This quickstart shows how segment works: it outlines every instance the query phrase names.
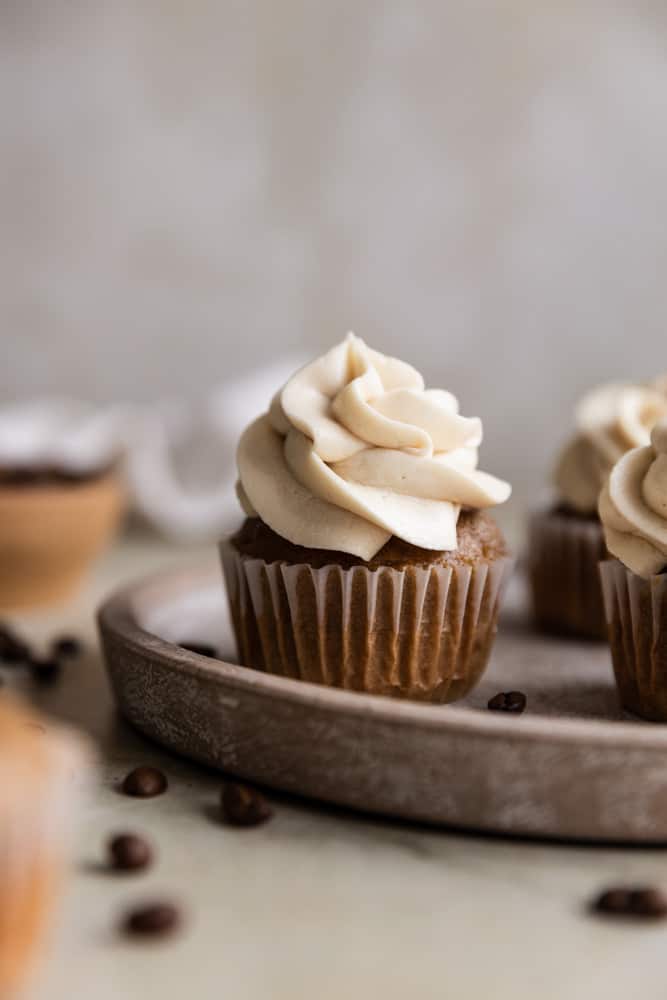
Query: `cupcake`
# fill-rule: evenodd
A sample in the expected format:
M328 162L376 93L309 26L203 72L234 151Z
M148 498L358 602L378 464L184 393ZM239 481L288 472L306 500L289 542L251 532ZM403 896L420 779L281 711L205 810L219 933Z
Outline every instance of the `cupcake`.
M601 563L600 570L615 678L623 706L644 718L657 721L667 721L667 556L667 419L663 419L652 431L650 445L631 450L616 463L600 496L599 509L607 548L611 558Z
M87 770L87 754L76 737L39 719L8 697L2 696L0 700L0 998L11 998L22 984L40 950L64 871L67 843L73 809L77 802Z
M222 545L223 563L240 662L274 674L359 691L438 702L460 699L477 681L485 668L496 629L500 595L511 564L501 532L483 509L508 499L510 485L476 469L482 430L480 419L461 417L455 396L441 390L425 390L422 376L409 365L371 350L351 333L343 342L293 376L274 398L268 412L246 428L238 447L239 497L247 518L238 533Z
M0 407L0 609L15 609L63 601L75 591L91 562L110 542L119 526L124 505L124 487L118 467L125 416L119 407L100 412L80 403L59 400Z
M0 609L18 609L50 604L65 600L75 592L91 563L108 545L118 529L124 506L124 493L120 478L114 468L83 476L74 476L60 469L35 469L28 470L0 470Z
M584 397L576 409L576 431L562 452L556 466L554 477L557 500L549 509L535 511L530 520L528 566L535 618L539 627L545 632L594 639L605 639L607 632L597 564L606 556L604 537L597 510L599 494L613 466L629 449L649 444L651 427L667 413L667 397L656 387L649 385L611 384L597 388Z

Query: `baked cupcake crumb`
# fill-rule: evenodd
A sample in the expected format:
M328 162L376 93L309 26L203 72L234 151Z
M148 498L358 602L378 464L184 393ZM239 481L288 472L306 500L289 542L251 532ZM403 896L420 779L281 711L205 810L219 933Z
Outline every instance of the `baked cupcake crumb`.
M343 552L320 549L312 549L293 544L277 534L259 518L248 518L230 541L243 556L261 558L267 562L284 562L291 565L306 563L317 568L328 565L337 565L343 568L362 566L370 570L386 567L401 569L411 566L451 566L474 565L480 562L490 562L509 555L501 529L486 511L461 511L457 526L458 548L451 551L436 551L419 548L393 536L375 556L367 561Z

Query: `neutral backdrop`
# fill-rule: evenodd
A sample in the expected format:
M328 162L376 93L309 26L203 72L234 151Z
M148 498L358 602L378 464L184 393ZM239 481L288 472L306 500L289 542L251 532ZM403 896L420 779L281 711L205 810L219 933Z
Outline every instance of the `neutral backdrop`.
M373 0L187 0L4 0L1 6L0 63L2 265L0 269L0 399L59 391L101 400L195 399L217 383L287 352L317 352L352 328L378 348L398 354L422 368L430 384L454 389L465 413L485 418L484 467L513 479L520 504L539 488L570 421L572 401L594 380L648 374L667 368L665 332L667 240L667 22L663 3L558 3Z

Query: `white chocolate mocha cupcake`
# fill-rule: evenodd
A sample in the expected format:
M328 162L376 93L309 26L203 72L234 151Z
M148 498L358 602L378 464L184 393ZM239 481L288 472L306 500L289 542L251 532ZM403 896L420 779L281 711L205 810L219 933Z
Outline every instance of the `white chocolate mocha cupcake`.
M411 366L372 350L351 333L342 343L294 375L272 401L267 413L245 430L238 449L239 497L248 519L239 533L222 549L241 658L246 665L304 679L378 693L449 701L469 688L484 667L495 628L500 587L509 565L502 536L484 510L509 498L510 485L477 468L482 432L481 420L460 416L457 399L449 392L425 388L423 377Z
M543 630L559 634L596 639L606 639L607 630L597 565L606 555L605 543L597 512L598 498L614 465L630 448L649 444L651 428L667 411L667 398L656 384L650 385L613 383L598 387L584 396L575 411L575 432L561 453L553 475L557 499L554 507L536 512L530 521L529 571L536 621Z

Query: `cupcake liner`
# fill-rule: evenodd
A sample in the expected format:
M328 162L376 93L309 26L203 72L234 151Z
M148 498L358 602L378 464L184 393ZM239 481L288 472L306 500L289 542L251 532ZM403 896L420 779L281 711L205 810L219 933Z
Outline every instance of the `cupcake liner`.
M599 521L547 511L537 511L530 517L528 567L535 619L543 631L594 639L606 639L607 631L598 568L599 562L607 557L603 530Z
M646 719L657 721L667 721L667 575L655 575L647 579L634 574L615 558L601 562L599 567L615 677L621 701L625 708Z
M41 733L35 732L35 746L23 747L25 757L13 752L0 762L0 996L4 998L14 995L30 968L65 871L71 832L79 811L78 806L86 785L88 761L77 738L60 730L54 733L47 730L39 747ZM41 726L26 717L25 726Z
M495 635L500 596L513 564L509 557L474 566L386 568L370 570L360 565L347 569L334 564L318 568L306 564L270 563L241 555L228 541L221 544L222 561L241 663L274 674L358 691L441 702L459 699L480 679Z

